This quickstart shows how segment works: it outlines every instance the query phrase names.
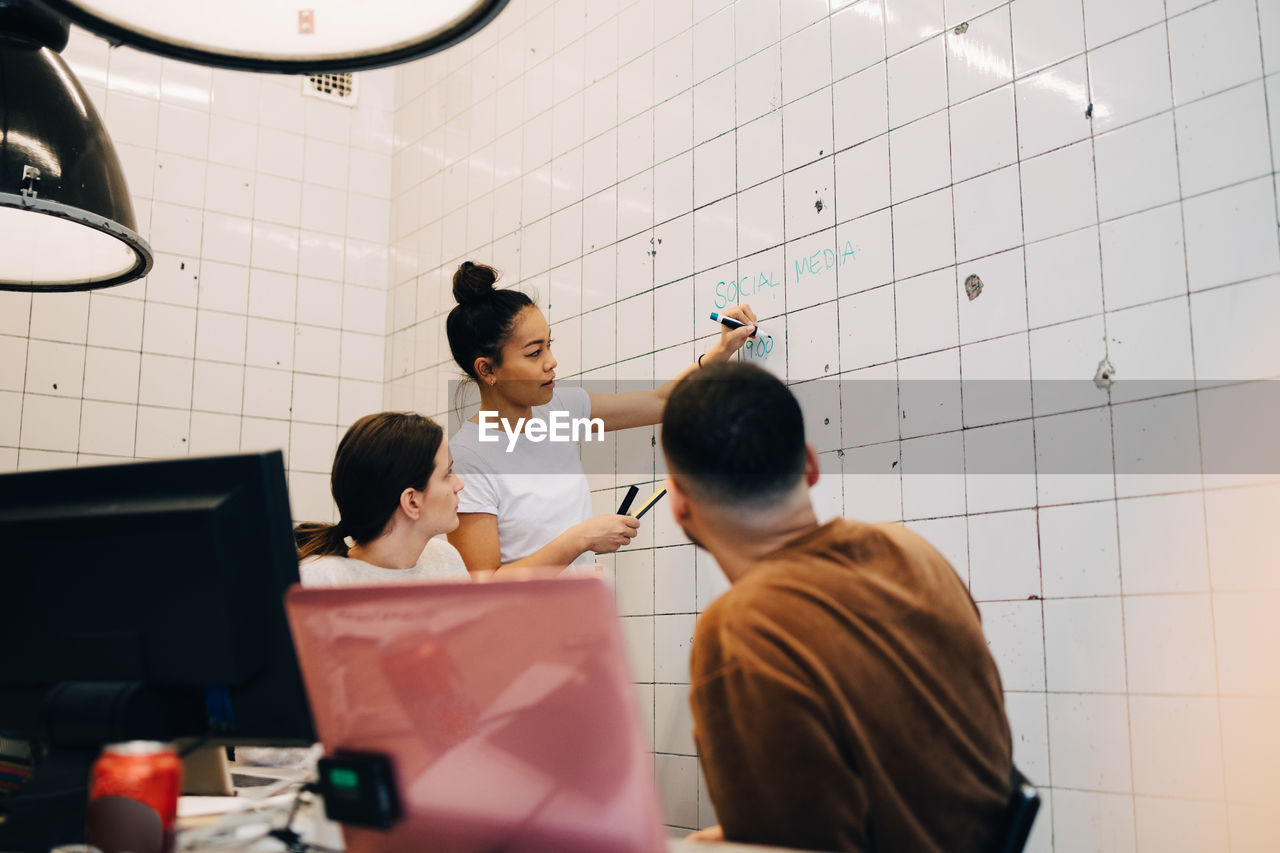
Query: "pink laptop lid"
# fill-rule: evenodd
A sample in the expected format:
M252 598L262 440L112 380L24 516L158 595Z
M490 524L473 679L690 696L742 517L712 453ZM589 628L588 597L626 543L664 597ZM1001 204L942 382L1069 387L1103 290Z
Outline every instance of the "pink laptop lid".
M348 851L531 851L648 853L665 849L649 747L642 732L610 589L596 578L468 584L424 584L351 588L290 588L285 602L318 734L326 750L376 751L392 756L404 818L390 831L344 827Z

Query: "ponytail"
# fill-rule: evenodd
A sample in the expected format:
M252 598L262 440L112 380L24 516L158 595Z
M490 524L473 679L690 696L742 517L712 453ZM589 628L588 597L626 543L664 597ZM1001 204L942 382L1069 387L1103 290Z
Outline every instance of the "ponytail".
M299 523L294 529L295 540L299 562L314 556L326 556L335 555L344 557L348 556L348 547L340 525L310 522Z

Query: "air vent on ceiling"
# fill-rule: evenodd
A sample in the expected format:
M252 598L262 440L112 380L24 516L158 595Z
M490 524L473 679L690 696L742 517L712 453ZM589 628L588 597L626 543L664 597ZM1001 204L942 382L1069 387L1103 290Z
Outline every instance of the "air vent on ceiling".
M309 75L303 78L303 94L308 95L348 106L355 106L357 98L356 78L352 72L344 73L325 73Z

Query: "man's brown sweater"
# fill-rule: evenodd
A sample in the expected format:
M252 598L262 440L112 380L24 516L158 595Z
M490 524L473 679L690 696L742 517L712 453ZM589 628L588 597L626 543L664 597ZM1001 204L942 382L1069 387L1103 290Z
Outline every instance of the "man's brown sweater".
M901 526L835 520L794 540L758 564L709 607L698 621L692 655L692 702L697 748L717 815L727 840L840 851L983 851L991 848L1010 789L1011 741L997 669L985 643L976 606L951 565L923 539Z

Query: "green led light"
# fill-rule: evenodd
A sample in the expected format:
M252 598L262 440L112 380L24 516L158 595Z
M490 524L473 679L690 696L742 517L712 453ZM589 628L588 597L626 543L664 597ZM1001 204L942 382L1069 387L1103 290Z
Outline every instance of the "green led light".
M359 775L353 770L345 768L332 768L329 772L329 782L336 788L349 790L353 790L359 788Z

